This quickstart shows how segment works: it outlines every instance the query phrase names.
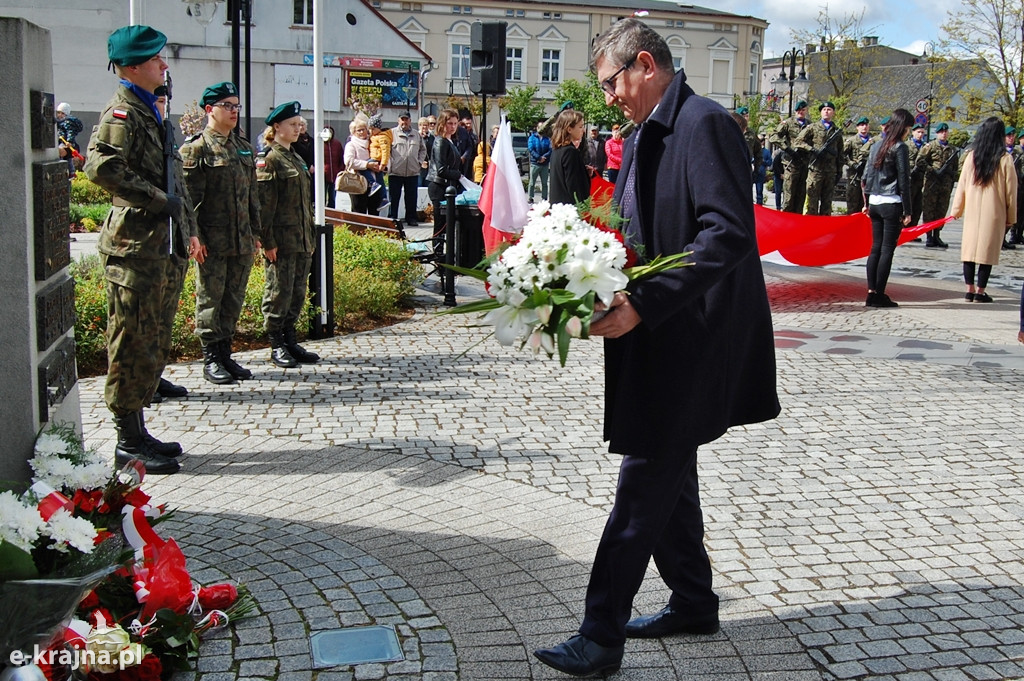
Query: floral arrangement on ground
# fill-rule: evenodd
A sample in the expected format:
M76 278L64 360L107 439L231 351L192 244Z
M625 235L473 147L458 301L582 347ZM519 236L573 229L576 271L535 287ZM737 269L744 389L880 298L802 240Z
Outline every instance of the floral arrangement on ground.
M86 448L72 426L53 426L38 436L30 465L33 471L32 484L25 492L0 491L0 613L0 652L6 665L35 664L50 681L74 677L91 681L155 681L187 668L198 655L201 635L257 612L256 602L245 587L226 583L202 587L192 582L181 547L172 539L161 538L154 528L172 514L143 491L144 467L136 462L115 471L109 458Z
M532 207L521 235L475 268L448 266L453 271L486 282L490 298L456 306L439 314L484 313L482 324L494 326L494 335L502 345L513 345L517 340L537 354L543 351L550 358L557 351L561 365L565 365L571 339L588 339L591 324L611 303L616 292L624 290L629 282L693 264L685 261L690 252L655 257L645 264L637 264L641 257L626 245L623 234L617 229L616 210L610 203L599 209L586 202L576 205L541 202Z

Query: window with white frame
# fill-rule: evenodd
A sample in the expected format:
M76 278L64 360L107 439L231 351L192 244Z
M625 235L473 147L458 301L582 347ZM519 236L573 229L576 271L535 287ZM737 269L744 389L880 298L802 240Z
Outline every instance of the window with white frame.
M450 55L449 74L449 79L468 79L469 71L471 47L470 24L466 21L454 21L447 33L448 41L448 54Z
M524 48L520 47L506 47L506 81L523 81L523 62Z
M293 25L313 25L313 0L294 0Z
M453 79L459 79L468 78L469 70L471 47L469 44L452 44L451 57L451 72L450 77Z
M541 50L541 82L546 83L556 83L560 82L561 65L561 57L562 51L559 49L546 48Z
M666 42L672 55L673 67L676 72L685 68L686 62L686 53L689 46L683 38L677 35L673 35L666 38Z

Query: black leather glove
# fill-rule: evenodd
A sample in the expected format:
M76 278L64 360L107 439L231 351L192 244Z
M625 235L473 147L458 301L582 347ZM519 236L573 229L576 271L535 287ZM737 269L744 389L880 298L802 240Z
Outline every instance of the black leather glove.
M177 219L180 217L182 206L182 201L179 197L172 194L168 194L166 204L160 212L159 215L162 217L167 217L173 219Z

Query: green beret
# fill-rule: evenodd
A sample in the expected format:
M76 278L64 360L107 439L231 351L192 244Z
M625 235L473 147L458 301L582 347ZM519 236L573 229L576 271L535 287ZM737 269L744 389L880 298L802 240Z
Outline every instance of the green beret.
M830 101L826 101L822 103L821 103L819 107L819 111L826 107L830 108L835 109L835 105Z
M914 124L916 125L912 126L912 131L916 130L925 129L925 126L924 126L920 124Z
M803 100L799 100L795 106L795 110L798 110L803 109L808 107L808 106L807 102Z
M863 116L856 120L856 125L869 124L870 122L868 118L864 116Z
M940 123L935 129L935 133L946 131L950 130L948 124L944 123Z
M1006 136L1013 135L1016 133L1016 129L1012 126L1006 126L1004 131L1004 135Z
M748 114L749 113L749 109L745 106L741 106L736 109L736 113L742 115Z
M273 110L265 119L265 123L269 125L289 119L300 115L301 109L301 104L297 101L292 101L280 105Z
M891 116L886 116L880 120L880 125L884 126L888 124L891 120Z
M167 37L162 33L150 27L141 25L133 25L119 28L108 37L108 57L110 62L119 66L134 66L145 62L161 52L167 41Z
M234 83L227 81L208 86L203 92L199 103L203 106L211 105L224 99L230 97L238 97L238 91Z

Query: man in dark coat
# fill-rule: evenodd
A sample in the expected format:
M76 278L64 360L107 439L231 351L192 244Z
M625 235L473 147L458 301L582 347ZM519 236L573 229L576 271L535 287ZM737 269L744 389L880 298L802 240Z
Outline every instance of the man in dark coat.
M607 316L591 325L590 333L605 337L606 386L604 435L612 452L624 455L614 504L595 557L580 634L553 648L534 651L545 664L573 675L608 674L620 667L626 637L649 638L681 633L710 634L719 630L718 596L714 593L698 494L697 447L721 436L731 426L770 420L779 414L771 320L755 236L748 153L737 125L720 105L693 93L683 72L674 73L671 54L661 36L635 18L619 21L597 39L593 64L609 105L616 104L631 121L641 124L626 146L614 196L626 220L626 239L647 258L689 252L691 265L628 284L628 293L617 292ZM629 621L633 602L652 556L671 593L667 607L655 615Z

